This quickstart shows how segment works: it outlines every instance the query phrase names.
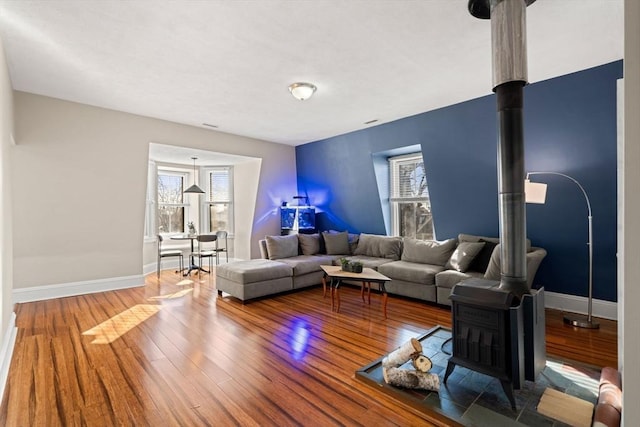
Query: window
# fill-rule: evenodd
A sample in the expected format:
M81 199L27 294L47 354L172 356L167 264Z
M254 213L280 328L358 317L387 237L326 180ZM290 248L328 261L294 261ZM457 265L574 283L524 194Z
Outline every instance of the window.
M157 203L158 209L157 213L158 231L161 234L178 233L184 233L186 226L186 209L189 205L184 202L183 193L188 175L187 173L176 172L167 170L159 169L157 177Z
M389 158L390 172L390 204L393 235L427 240L434 238L434 230L424 164L421 152L413 154Z
M205 175L207 178L207 192L205 204L206 226L208 226L208 232L214 232L223 230L233 234L233 168L229 166L224 167L214 167L205 169Z

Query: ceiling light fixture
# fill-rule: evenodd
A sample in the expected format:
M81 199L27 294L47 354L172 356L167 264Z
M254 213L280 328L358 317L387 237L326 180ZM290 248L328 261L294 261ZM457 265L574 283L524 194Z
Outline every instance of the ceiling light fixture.
M196 167L195 162L197 159L197 157L192 157L194 165L193 168L194 172L193 176L193 180L194 184L185 190L184 189L184 193L188 193L203 194L205 193L201 188L197 186L195 182L196 176Z
M317 89L317 87L310 83L300 82L289 85L289 90L292 95L297 99L303 101L309 99L314 93Z

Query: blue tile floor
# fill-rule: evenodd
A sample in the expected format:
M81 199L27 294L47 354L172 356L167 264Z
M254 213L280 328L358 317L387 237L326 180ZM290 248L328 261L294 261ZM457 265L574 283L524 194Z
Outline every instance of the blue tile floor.
M567 425L537 412L538 402L547 387L555 389L596 404L600 373L599 369L570 362L548 359L545 367L534 383L527 380L519 390L513 390L517 409L513 410L498 380L458 365L448 379L446 385L442 382L451 350L450 333L448 329L437 327L428 332L425 336L419 338L423 347L423 353L433 361L431 372L439 375L441 384L439 392L403 389L391 386L385 383L382 375L381 358L356 371L356 378L370 384L375 385L375 389L420 410L427 412L435 412L465 426L491 427L500 426L548 426L558 427ZM412 368L408 361L407 368Z

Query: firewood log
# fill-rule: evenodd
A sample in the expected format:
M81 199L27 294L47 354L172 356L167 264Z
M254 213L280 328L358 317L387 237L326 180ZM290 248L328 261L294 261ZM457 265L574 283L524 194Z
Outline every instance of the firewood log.
M410 360L415 355L419 355L422 351L422 346L418 340L414 338L412 338L397 349L387 355L382 361L382 367L396 367L400 366Z
M421 389L435 391L439 391L440 384L438 375L430 373L426 373L418 371L393 367L383 368L383 376L386 382L391 385L411 389Z
M415 355L412 359L412 364L416 370L423 372L428 372L432 367L432 361L426 356L422 354L417 354L419 355Z

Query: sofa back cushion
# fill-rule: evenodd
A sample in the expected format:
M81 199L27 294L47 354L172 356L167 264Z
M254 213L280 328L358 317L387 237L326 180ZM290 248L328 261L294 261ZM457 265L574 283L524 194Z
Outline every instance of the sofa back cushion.
M315 255L320 253L320 243L321 239L319 234L298 234L298 239L301 253L304 255Z
M372 257L390 259L395 261L400 260L402 249L402 237L396 237L376 235L361 233L359 239L357 246L354 251L354 255L360 255Z
M281 236L265 236L266 244L269 257L270 260L274 260L298 256L298 235L292 234L293 235Z
M469 268L469 266L485 245L485 242L460 242L447 262L445 266L446 269L453 269L465 273Z
M408 238L404 240L404 246L402 256L403 261L444 266L447 262L456 248L457 239L449 239L444 241L422 240Z
M324 242L327 255L347 255L351 253L349 245L348 232L345 231L337 233L323 232L322 235Z

